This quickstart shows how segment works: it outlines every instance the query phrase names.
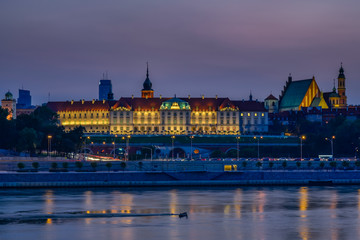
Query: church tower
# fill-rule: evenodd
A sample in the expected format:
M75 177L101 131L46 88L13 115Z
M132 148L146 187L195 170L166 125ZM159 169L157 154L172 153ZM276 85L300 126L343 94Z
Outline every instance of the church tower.
M345 81L346 79L344 74L344 70L341 62L341 66L339 70L338 81L338 94L340 97L339 108L346 108L347 106L347 101L346 92Z
M143 84L143 88L141 92L142 94L142 98L153 98L154 96L154 90L152 88L152 84L149 78L149 74L148 65L147 63L147 69L146 78Z

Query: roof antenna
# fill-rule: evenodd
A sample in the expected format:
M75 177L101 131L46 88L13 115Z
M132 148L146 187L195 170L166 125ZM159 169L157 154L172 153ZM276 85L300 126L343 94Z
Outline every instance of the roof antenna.
M48 92L48 102L50 102L50 92Z

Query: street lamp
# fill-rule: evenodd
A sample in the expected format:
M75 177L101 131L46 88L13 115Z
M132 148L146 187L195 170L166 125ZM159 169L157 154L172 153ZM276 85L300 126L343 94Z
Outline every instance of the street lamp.
M90 136L86 136L88 137L85 139L85 143L84 154L84 159L86 162L87 157L86 159L86 151L87 139L86 141L87 138L90 142Z
M300 150L301 156L300 160L302 161L303 160L302 155L303 155L302 152L303 154L302 149L303 143L302 143L304 139L305 141L306 137L307 136L302 135L300 138Z
M331 145L331 150L332 160L334 160L334 155L333 146L333 142L335 138L335 136L332 136L330 139L326 138L325 139L325 140L330 141Z
M47 136L48 140L48 156L50 156L51 148L51 143L52 135L49 135Z
M151 153L151 162L152 160L152 156L153 156L152 152L152 148L144 147L141 148L148 149L149 149Z
M126 151L125 155L126 153L125 161L129 159L128 157L129 153L129 141L131 137L132 136L128 135L126 137Z
M254 136L255 141L257 138L257 142L258 150L257 148L258 152L257 150L258 156L258 160L260 159L259 155L260 157L259 146L259 140L264 138L263 137L263 136L258 137Z
M115 135L114 142L113 143L114 147L113 145L114 149L113 152L114 150L113 157L115 160L116 156L116 148L115 144L116 146L116 141L117 135Z
M172 142L172 161L174 161L174 142L175 136L171 136Z
M192 160L192 156L193 152L192 147L192 140L194 139L194 135L191 135L190 138L191 146L191 148L190 151L191 149L190 160Z
M239 144L240 136L238 136L236 137L237 145L237 161L239 161Z

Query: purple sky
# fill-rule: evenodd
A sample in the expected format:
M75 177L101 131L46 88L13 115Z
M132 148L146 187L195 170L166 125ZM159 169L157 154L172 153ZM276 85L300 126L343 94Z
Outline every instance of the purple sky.
M251 89L254 97L263 100L271 91L277 98L290 72L295 80L315 77L322 91L331 91L341 62L343 62L347 81L348 104L360 104L360 15L360 0L304 0L300 1L278 0L231 0L227 1L201 0L183 1L161 0L122 1L116 0L64 0L60 1L38 0L5 0L0 2L0 67L1 97L9 89L17 99L19 88L30 89L34 105L46 102L50 91L52 101L88 99L98 98L98 84L103 72L108 71L113 84L113 91L116 99L122 96L139 96L145 76L146 60L150 66L150 76L156 96L188 96L199 97L203 94L207 97L221 96L233 99L247 99Z

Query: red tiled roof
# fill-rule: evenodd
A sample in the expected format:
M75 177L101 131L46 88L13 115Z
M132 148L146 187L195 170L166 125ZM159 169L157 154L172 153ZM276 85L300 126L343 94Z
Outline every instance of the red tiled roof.
M122 107L134 110L138 110L140 106L140 110L144 111L159 110L162 103L163 102L169 99L170 98L133 98L129 98L121 97L113 107L115 109L119 107Z
M227 98L183 98L179 98L189 103L192 110L205 111L209 111L211 107L211 111L216 111L220 109L221 109L221 105L226 102L231 101ZM223 106L223 107L227 107L225 106Z
M62 111L92 111L107 110L111 109L109 108L117 102L115 101L109 100L111 101L76 101L52 102L48 102L46 106L55 112Z
M276 97L271 94L264 100L278 100Z

